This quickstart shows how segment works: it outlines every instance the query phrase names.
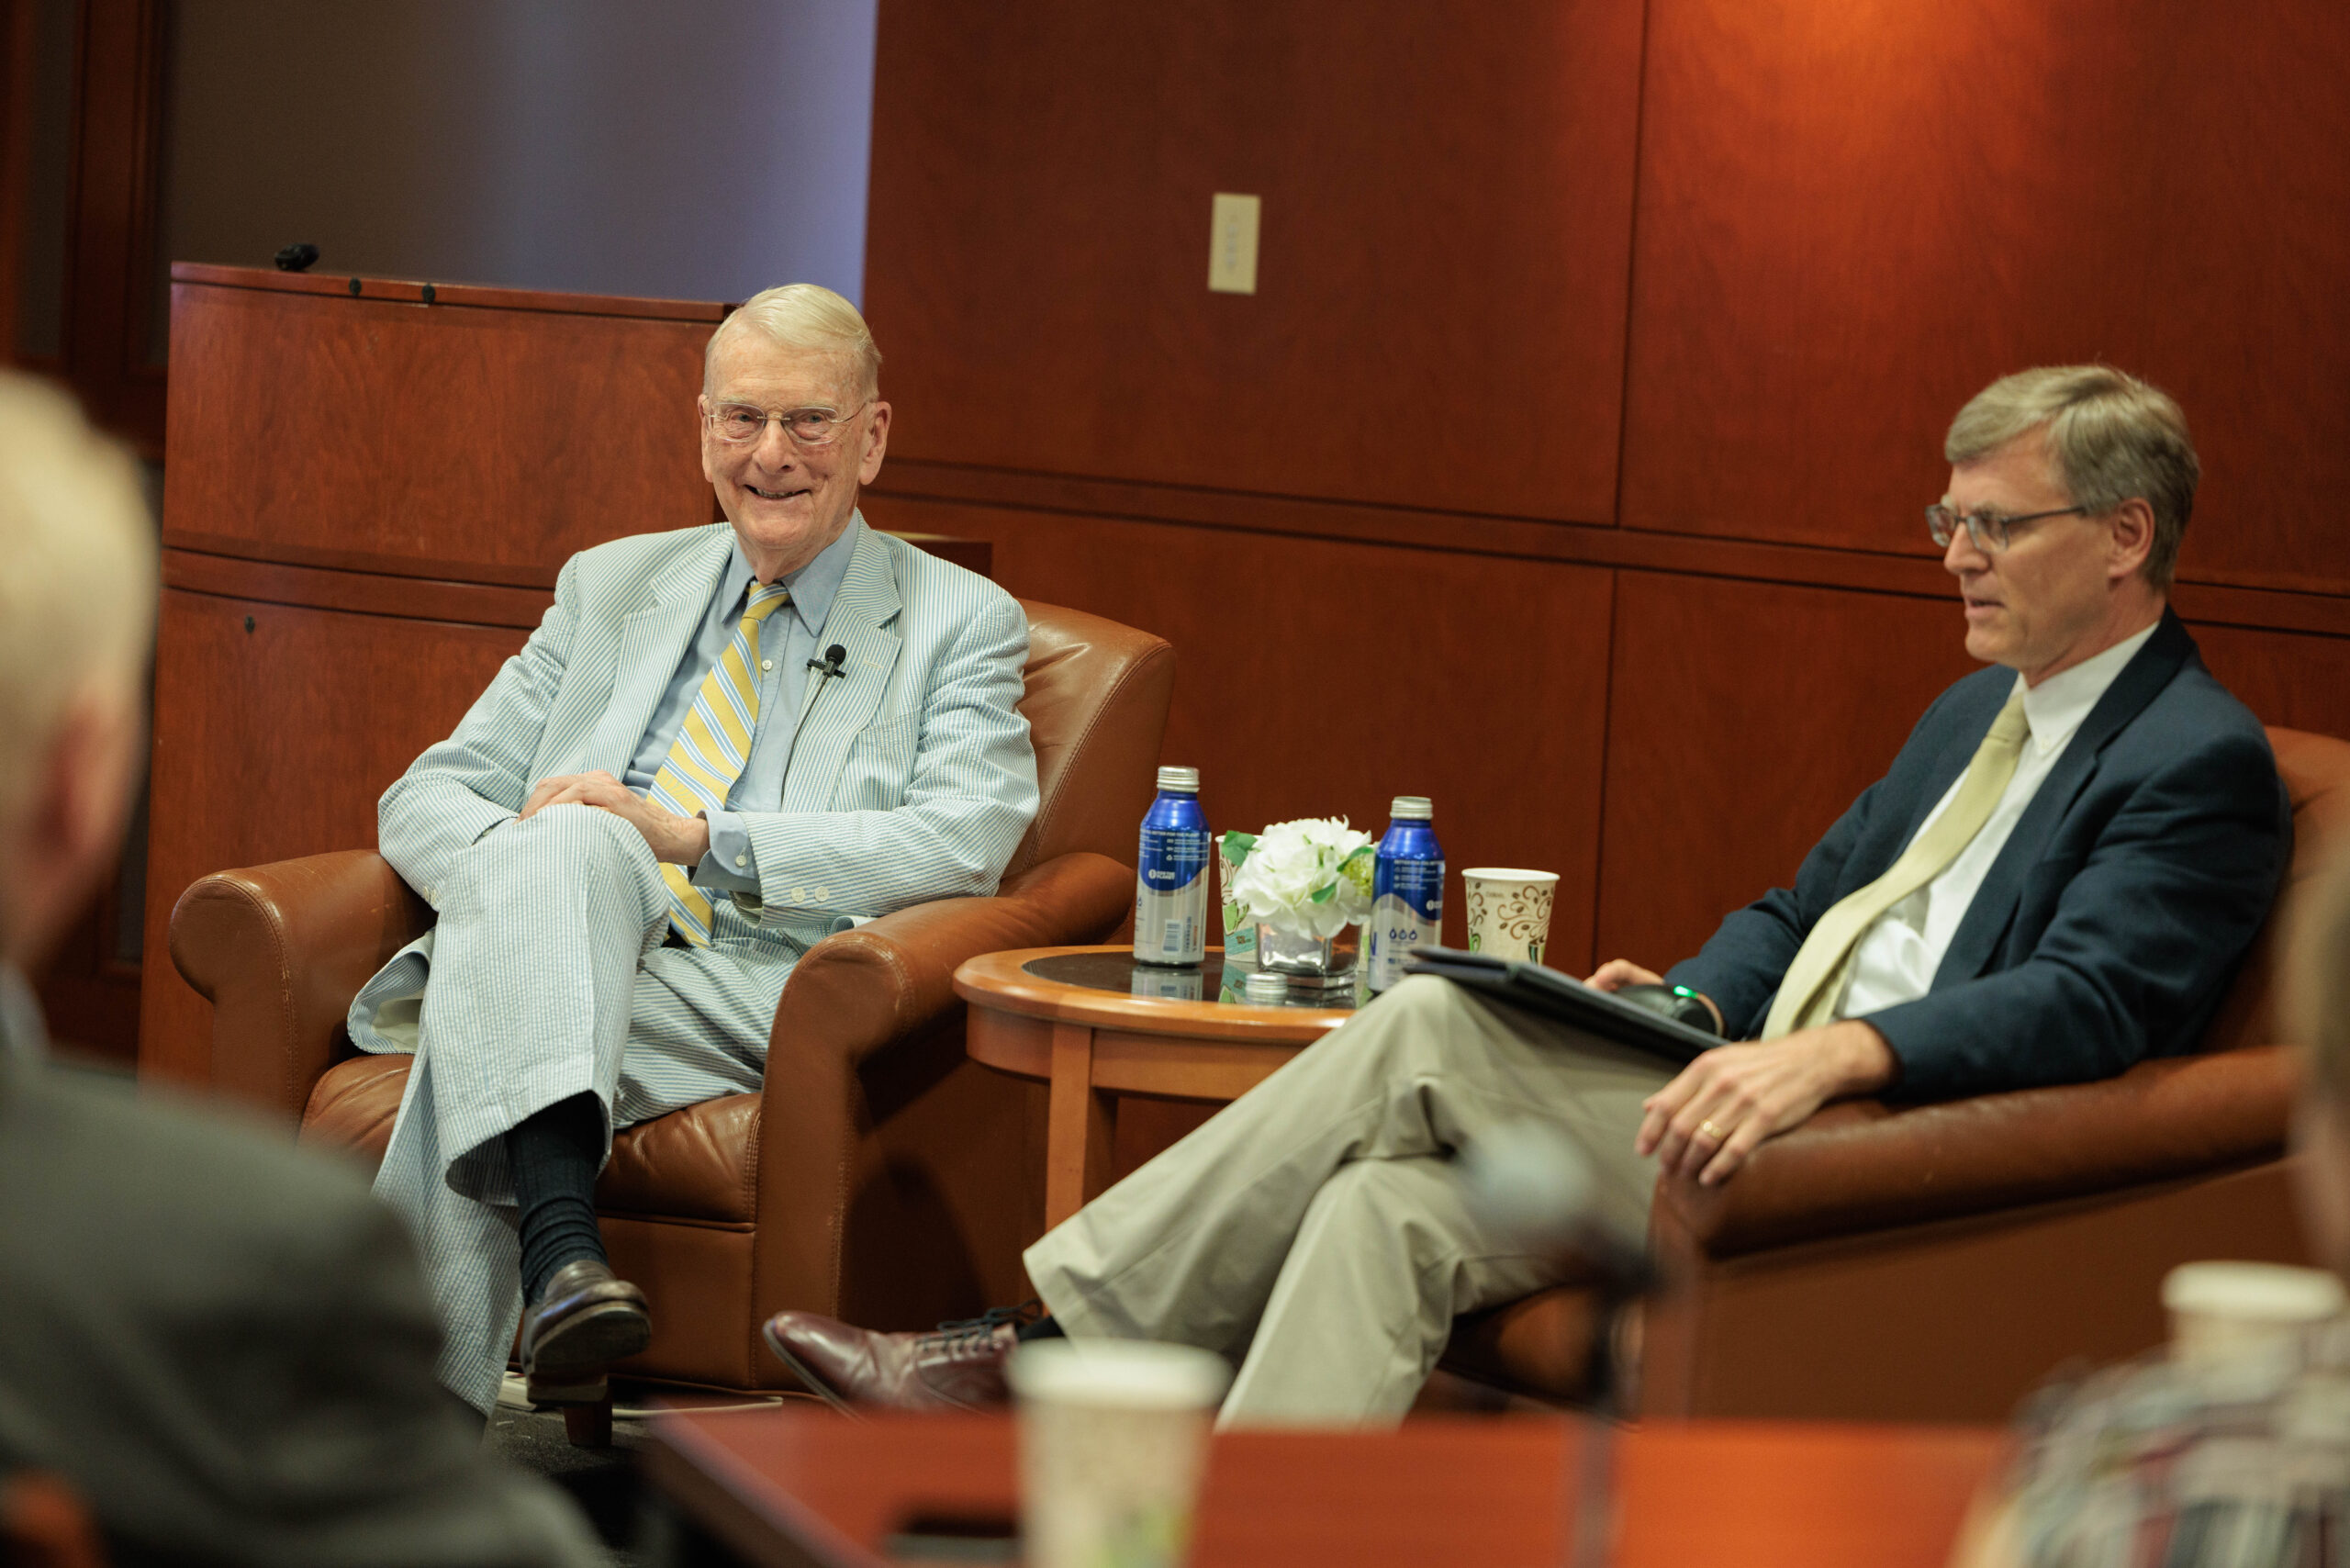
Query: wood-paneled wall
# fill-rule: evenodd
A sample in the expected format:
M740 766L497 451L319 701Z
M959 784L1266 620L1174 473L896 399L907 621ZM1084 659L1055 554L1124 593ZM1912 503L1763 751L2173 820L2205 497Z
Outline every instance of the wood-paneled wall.
M1018 0L978 13L946 0L883 0L866 294L898 420L870 512L883 525L986 537L1013 590L1111 615L1170 637L1184 659L1166 757L1199 766L1219 825L1340 811L1375 825L1393 792L1431 793L1452 864L1531 863L1563 874L1552 948L1564 965L1617 954L1669 962L1796 860L1892 753L1933 691L1968 669L1958 609L1919 514L1942 490L1942 431L1966 396L2023 364L2107 358L2174 391L2193 420L2208 474L2177 598L2215 667L2267 722L2350 734L2350 550L2333 513L2350 465L2350 13L2326 0L2282 0L2254 14L2165 0L1985 0L1955 9L1886 0L1291 0L1145 7ZM1219 190L1264 198L1258 294L1205 290L1209 200Z

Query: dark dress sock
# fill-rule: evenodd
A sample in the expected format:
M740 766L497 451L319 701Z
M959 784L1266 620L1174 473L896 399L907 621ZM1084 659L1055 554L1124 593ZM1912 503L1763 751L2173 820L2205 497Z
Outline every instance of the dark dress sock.
M1018 1342L1024 1343L1037 1340L1066 1338L1065 1332L1053 1316L1047 1315L1018 1327L1015 1337Z
M585 1258L608 1262L593 1205L593 1191L602 1150L603 1125L601 1106L595 1094L581 1092L529 1116L506 1135L505 1142L519 1213L521 1276L526 1304L536 1305L548 1279L564 1265Z

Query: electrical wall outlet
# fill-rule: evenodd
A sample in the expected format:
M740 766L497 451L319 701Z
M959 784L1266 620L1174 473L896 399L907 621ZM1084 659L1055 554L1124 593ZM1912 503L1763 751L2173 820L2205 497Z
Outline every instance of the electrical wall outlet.
M1259 231L1261 202L1258 195L1215 193L1212 200L1211 249L1208 283L1210 291L1252 295L1256 292Z

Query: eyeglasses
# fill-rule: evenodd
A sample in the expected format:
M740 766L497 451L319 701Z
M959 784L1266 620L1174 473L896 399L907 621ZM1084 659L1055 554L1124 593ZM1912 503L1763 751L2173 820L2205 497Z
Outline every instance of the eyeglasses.
M1993 511L1961 513L1941 503L1924 509L1930 534L1938 546L1946 549L1963 523L1976 548L1986 554L1998 554L2009 548L2014 529L2049 518L2065 515L2088 515L2089 509L2079 505L2010 517Z
M779 423L793 443L801 448L818 448L833 443L842 428L869 406L869 400L842 414L822 407L771 411L738 402L714 405L705 416L706 422L718 440L728 444L744 444L761 439L769 421Z

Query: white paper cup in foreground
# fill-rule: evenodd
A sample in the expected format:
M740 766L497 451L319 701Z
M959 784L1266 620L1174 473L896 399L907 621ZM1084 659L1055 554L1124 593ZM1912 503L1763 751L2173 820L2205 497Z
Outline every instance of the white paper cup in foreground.
M1017 1397L1026 1568L1173 1568L1184 1560L1214 1410L1231 1377L1230 1368L1219 1356L1190 1347L1123 1340L1047 1339L1021 1346L1012 1357L1007 1376Z
M1505 958L1541 962L1547 943L1559 875L1551 872L1505 868L1479 868L1463 870L1468 950Z
M2197 1367L2217 1367L2231 1363L2269 1365L2285 1372L2300 1365L2314 1330L2344 1311L2345 1294L2342 1282L2325 1271L2268 1263L2202 1261L2175 1267L2165 1278L2161 1295L2171 1322L2170 1355L2175 1361Z

